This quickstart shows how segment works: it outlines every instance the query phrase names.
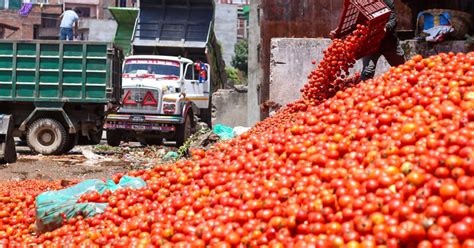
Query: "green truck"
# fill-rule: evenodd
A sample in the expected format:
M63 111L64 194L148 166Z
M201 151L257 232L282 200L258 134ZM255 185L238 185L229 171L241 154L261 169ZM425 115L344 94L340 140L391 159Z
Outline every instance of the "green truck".
M1 157L12 153L6 137L19 137L26 142L33 152L45 155L54 155L66 153L78 144L98 144L101 139L105 117L108 111L113 109L119 104L121 95L121 70L123 59L122 50L116 47L111 43L97 42L27 41L0 41L0 121L13 124L0 125L0 160L11 160L12 156ZM2 134L10 134L3 137Z

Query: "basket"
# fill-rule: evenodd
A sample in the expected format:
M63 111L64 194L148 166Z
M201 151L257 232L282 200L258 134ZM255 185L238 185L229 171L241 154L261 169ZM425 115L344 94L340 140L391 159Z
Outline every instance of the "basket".
M438 15L444 12L448 12L451 18L451 23L455 31L449 35L454 39L464 39L466 34L469 34L473 30L474 26L472 15L466 12L448 9L430 9L423 11L434 15ZM418 36L423 29L424 23L424 18L422 17L417 21L416 32Z
M378 50L380 46L380 43L385 34L384 29L392 11L387 7L383 1L379 0L344 0L344 6L335 36L341 38L346 36L356 29L357 24L363 24L368 26L369 31L367 43L362 46L358 55L357 58L361 58Z

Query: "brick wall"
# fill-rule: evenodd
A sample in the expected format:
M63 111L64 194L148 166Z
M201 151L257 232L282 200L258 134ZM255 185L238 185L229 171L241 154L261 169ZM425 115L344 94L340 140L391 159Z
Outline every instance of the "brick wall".
M0 23L1 23L20 28L16 31L6 29L4 33L4 39L15 39L30 40L34 39L34 26L36 25L41 26L41 13L59 14L63 11L61 5L43 5L43 8L39 5L34 5L32 10L27 17L22 16L18 15L17 11L9 10L0 10L0 17L1 15Z
M19 39L30 40L34 38L34 25L39 25L41 22L41 17L38 11L39 8L34 8L28 17L23 17L18 15L17 11L5 10L0 10L0 16L2 16L0 22L19 28L17 31L5 30L4 38L9 39Z

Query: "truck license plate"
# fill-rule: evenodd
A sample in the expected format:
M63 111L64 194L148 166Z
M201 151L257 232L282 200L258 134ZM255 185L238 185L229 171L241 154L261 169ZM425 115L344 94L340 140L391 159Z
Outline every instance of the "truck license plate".
M141 122L145 120L144 116L132 116L131 119L132 121Z
M132 125L132 129L139 130L143 130L147 128L143 125Z

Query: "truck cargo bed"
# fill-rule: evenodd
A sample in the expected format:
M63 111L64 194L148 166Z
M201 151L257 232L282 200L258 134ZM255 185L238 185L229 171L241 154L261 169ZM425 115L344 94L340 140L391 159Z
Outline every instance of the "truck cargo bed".
M165 1L159 2L151 0L145 0L140 2L140 14L136 29L134 43L135 46L154 46L177 47L200 48L205 48L207 43L213 17L213 9L212 2L208 1L190 1L189 5L185 3L181 5L180 1Z
M121 75L122 52L109 43L91 42L30 41L0 41L0 101L43 102L64 102L105 103L120 99Z

